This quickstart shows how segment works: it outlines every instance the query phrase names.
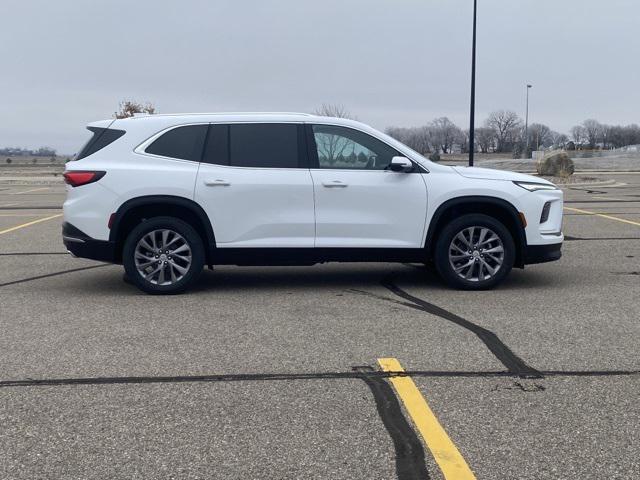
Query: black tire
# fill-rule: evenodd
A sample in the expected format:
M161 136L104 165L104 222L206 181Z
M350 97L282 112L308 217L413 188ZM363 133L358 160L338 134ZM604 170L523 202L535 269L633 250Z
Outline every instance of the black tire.
M504 280L513 267L516 253L514 240L508 229L498 220L490 216L482 214L466 214L449 222L440 233L435 244L434 261L437 270L442 279L451 287L464 290L484 290L493 288ZM486 227L496 234L502 244L504 252L501 265L498 269L490 278L484 279L468 280L460 276L455 270L449 255L450 246L454 238L459 233L471 227ZM469 255L469 262L474 254ZM482 262L481 258L474 261Z
M202 272L205 260L204 248L202 239L193 227L187 223L174 217L163 216L161 217L154 217L144 221L131 230L127 236L124 244L122 257L125 274L130 282L141 290L149 294L173 294L182 293L196 282ZM160 284L147 280L137 268L135 260L135 254L136 248L141 239L151 232L162 229L169 230L180 235L190 250L191 262L183 276L173 283L167 284Z

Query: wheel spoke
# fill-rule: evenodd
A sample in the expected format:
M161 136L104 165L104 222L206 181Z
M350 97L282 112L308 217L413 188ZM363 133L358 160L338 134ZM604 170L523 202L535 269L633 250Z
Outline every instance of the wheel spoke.
M498 270L499 266L495 268L491 267L484 259L481 259L481 264L485 266L489 272L490 276L493 276L496 272Z
M481 228L479 237L478 241L478 245L482 245L483 243L484 238L485 238L488 231L488 229L486 228Z
M487 254L487 255L490 259L499 264L500 262L501 264L502 259L496 257L490 253Z
M155 260L153 257L146 255L143 254L138 251L135 252L135 257L137 258L141 258L141 259L154 261Z
M456 250L462 254L463 254L467 255L467 251L461 248L454 243L452 243L450 247Z
M186 244L184 244L172 251L171 252L172 255L185 251L190 251L190 249L188 245Z
M174 269L175 265L173 263L169 263L169 268L171 280L172 283L177 281L177 278L175 274Z
M457 234L455 238L459 240L465 245L470 248L471 246L469 242L465 237L463 234L463 232L461 232Z
M149 273L145 275L145 279L149 280L153 278L152 277L160 271L162 267L162 265L161 265L157 267Z
M478 264L478 279L482 280L483 278L484 280L484 275L483 271L484 265L484 261Z
M179 265L174 262L172 265L181 275L184 275L188 270L188 268L183 267Z
M161 267L159 274L158 283L158 284L162 285L165 281L165 276L166 264L162 264Z
M181 238L181 237L177 235L176 236L174 232L174 238L165 245L166 248L173 244L174 243Z
M155 248L148 243L145 236L145 238L141 239L140 241L140 245L141 245L146 249L149 251L155 251Z
M457 272L460 272L466 268L473 265L474 264L474 260L469 260L468 262L462 265L455 268L456 273Z
M139 269L143 269L151 265L157 261L154 259L140 263L136 264Z
M485 239L482 243L478 243L478 246L481 246L486 244L491 243L495 241L499 241L499 239L492 231L491 234L489 238Z
M471 279L472 277L475 265L475 261L471 261L471 265L469 269L466 273L465 275L465 279Z
M183 261L189 262L191 259L191 255L189 254L183 255L179 254L171 253L171 256L175 259L179 259Z

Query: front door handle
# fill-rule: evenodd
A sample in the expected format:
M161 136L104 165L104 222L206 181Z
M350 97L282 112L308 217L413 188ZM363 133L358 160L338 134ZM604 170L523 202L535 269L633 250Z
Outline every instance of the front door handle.
M231 185L231 183L225 180L219 179L215 179L217 180L205 180L205 182L204 182L206 186L221 186L225 187Z
M324 182L321 184L326 188L344 188L348 186L349 185L338 180L334 180L334 181L326 183Z

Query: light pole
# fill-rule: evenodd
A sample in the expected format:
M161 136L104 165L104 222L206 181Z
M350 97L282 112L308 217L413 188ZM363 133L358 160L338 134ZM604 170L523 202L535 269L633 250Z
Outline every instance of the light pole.
M528 119L529 97L529 89L533 87L532 86L531 84L527 84L526 87L526 104L525 125L525 131L526 145L524 155L525 153L525 158L528 158L529 141L528 132Z
M469 146L469 166L473 167L474 161L474 126L475 104L475 80L476 58L476 22L477 0L474 0L473 11L473 20L472 43L472 52L471 75L471 87L470 110Z

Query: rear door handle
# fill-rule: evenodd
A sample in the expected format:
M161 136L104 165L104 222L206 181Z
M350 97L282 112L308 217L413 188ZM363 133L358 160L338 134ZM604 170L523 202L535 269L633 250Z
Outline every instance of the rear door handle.
M324 182L321 184L326 188L344 188L348 186L349 185L338 180L334 180L334 181L326 183Z
M225 187L231 185L231 183L225 180L219 179L215 179L217 180L205 180L205 182L204 182L206 186L221 186Z

